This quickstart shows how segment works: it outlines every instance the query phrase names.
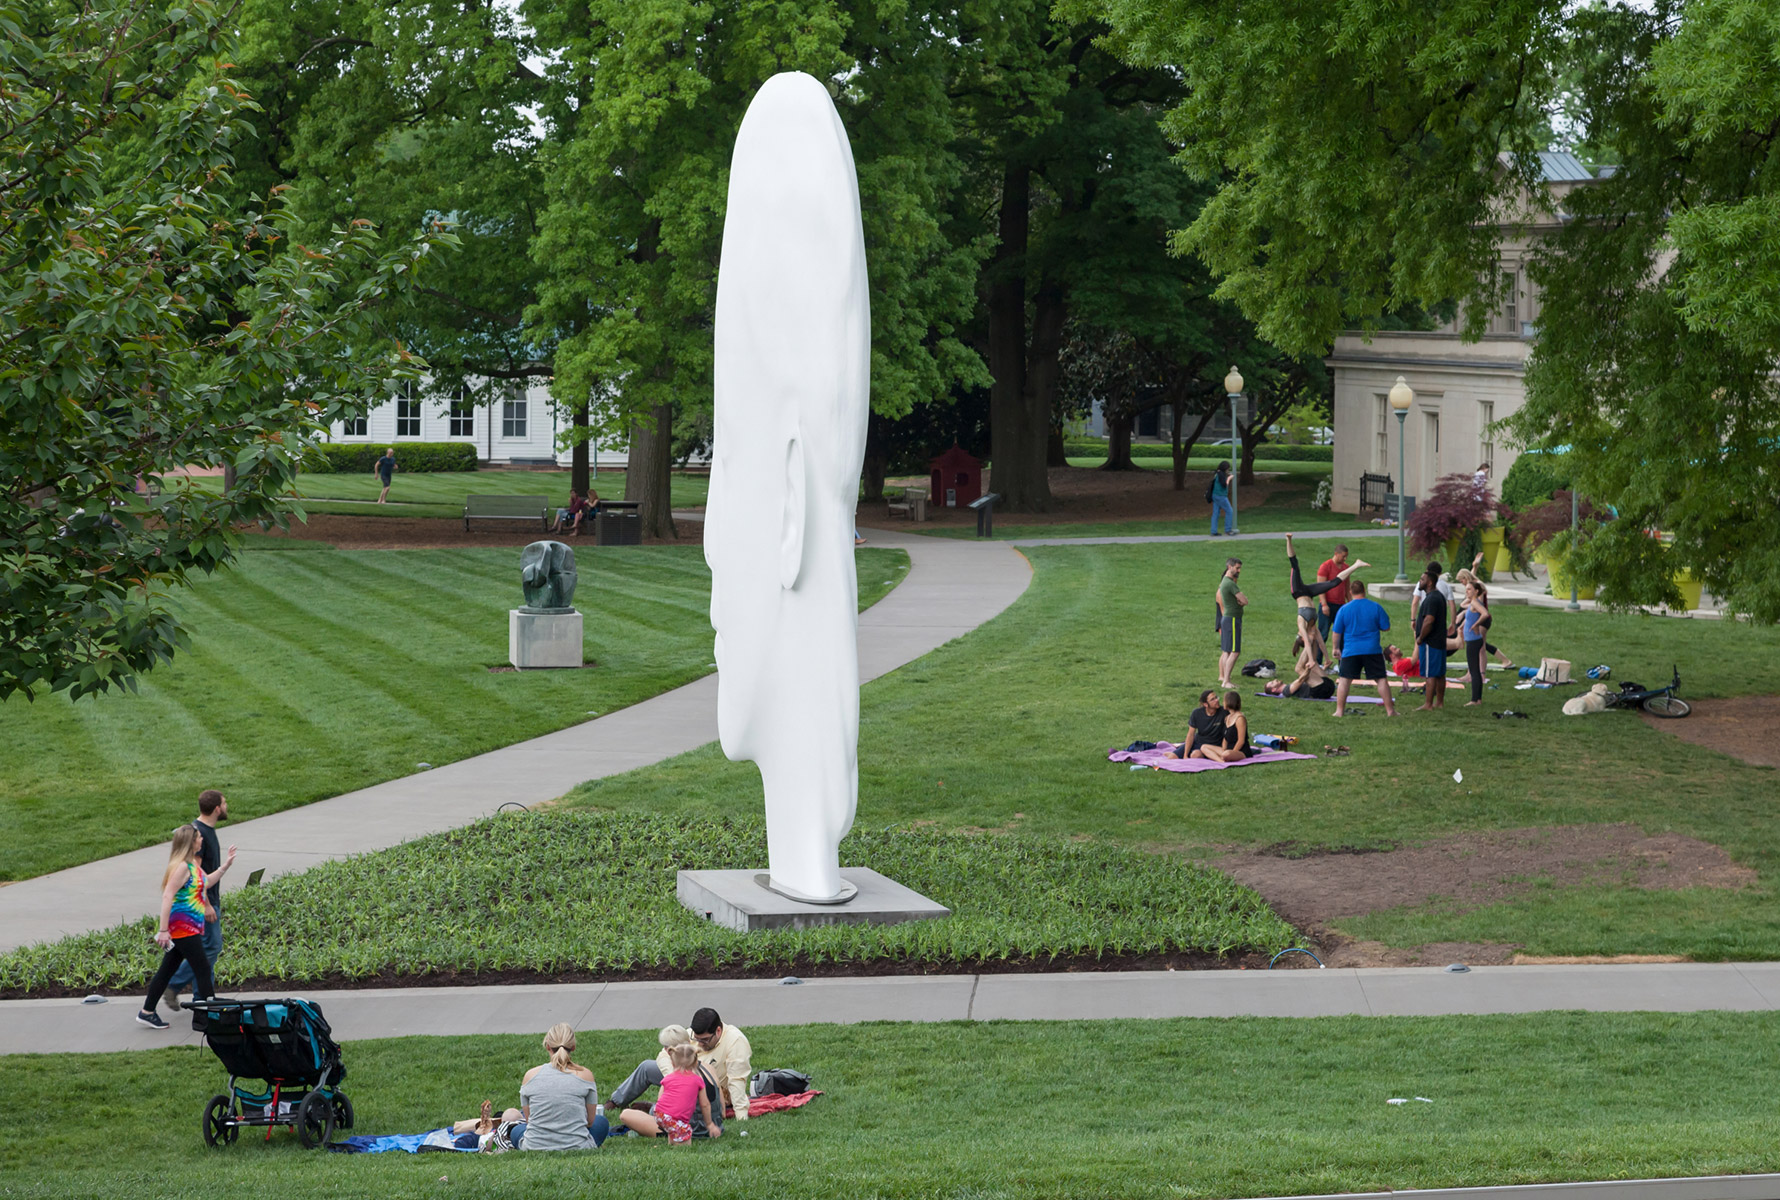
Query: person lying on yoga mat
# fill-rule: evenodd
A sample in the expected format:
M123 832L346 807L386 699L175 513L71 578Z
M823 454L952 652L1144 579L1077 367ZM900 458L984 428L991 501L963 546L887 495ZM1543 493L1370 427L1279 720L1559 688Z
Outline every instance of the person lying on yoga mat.
M1221 747L1225 736L1224 717L1216 689L1207 689L1199 696L1199 705L1188 718L1189 729L1184 742L1180 744L1176 752L1177 757L1184 759L1191 757L1210 757L1204 752L1207 747Z
M1278 679L1268 681L1263 689L1267 695L1323 700L1333 698L1336 684L1328 676L1321 663L1300 652L1304 645L1302 636L1294 641L1293 652L1296 658L1296 677L1290 682Z
M1370 564L1357 560L1340 571L1333 578L1308 584L1304 582L1293 544L1293 535L1288 533L1285 538L1289 567L1289 581L1290 593L1296 603L1299 636L1303 639L1309 652L1319 661L1325 660L1324 643L1318 628L1317 606L1312 602L1321 596L1342 586L1351 573Z

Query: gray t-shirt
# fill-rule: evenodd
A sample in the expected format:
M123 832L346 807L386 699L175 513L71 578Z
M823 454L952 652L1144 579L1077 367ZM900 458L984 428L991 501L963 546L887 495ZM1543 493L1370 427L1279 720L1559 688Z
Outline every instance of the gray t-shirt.
M597 1148L589 1130L588 1107L597 1103L597 1090L594 1084L574 1074L563 1072L546 1063L520 1090L521 1107L529 1110L529 1117L521 1144L521 1149L545 1151L590 1149Z

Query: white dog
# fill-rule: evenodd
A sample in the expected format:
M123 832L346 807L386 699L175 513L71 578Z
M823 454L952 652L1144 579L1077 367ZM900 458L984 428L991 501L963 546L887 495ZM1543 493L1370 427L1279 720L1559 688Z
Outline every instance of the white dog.
M1606 709L1609 690L1606 684L1597 682L1586 692L1572 698L1564 703L1562 712L1566 715L1579 715L1602 712Z

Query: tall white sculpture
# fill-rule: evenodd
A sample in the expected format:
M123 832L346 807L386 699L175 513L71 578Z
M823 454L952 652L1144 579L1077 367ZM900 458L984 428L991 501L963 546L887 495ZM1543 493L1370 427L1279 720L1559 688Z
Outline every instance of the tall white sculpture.
M726 757L758 764L764 786L771 890L799 901L841 904L855 893L839 873L838 844L851 828L856 808L858 715L857 592L852 535L868 418L870 315L858 186L847 136L825 86L805 73L781 73L761 87L742 122L733 155L716 303L714 449L704 539L705 556L712 573L711 615L719 674L718 720Z

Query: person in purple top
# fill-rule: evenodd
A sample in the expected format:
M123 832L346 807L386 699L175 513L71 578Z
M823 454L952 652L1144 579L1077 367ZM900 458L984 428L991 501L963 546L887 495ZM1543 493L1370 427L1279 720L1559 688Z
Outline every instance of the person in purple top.
M1391 628L1389 617L1383 607L1368 597L1365 581L1349 579L1349 600L1341 606L1331 627L1330 650L1339 660L1339 680L1336 693L1336 716L1344 715L1347 696L1353 681L1363 676L1375 682L1388 716L1396 716L1384 658L1381 634Z

